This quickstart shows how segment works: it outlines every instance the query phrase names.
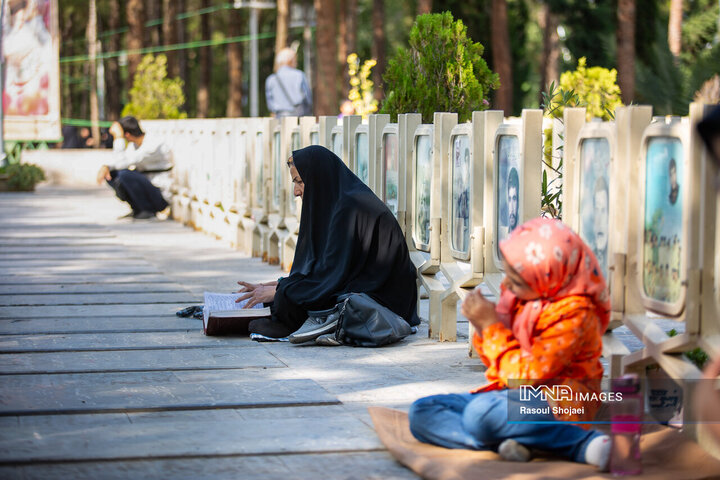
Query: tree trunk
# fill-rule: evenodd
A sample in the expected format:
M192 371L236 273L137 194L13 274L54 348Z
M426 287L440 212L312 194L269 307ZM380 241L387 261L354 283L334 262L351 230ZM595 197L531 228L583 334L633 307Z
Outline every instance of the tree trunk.
M347 61L347 56L352 53L357 53L357 28L358 0L349 0L346 2L341 2L345 7L345 30L344 45L346 53L344 58L341 63L343 67L343 76L342 74L343 87L342 91L343 95L343 101L348 98L350 89L350 78Z
M126 9L127 19L129 30L126 37L126 45L128 50L132 52L142 49L144 45L143 37L144 33L145 13L143 0L127 0ZM128 55L128 90L132 87L135 74L138 66L142 59L142 55L138 53L132 53Z
M178 64L178 69L179 75L183 82L183 90L185 99L191 98L188 64L188 55L186 49L182 49L175 52ZM177 24L177 39L180 44L186 43L187 39L187 32L186 21L179 21ZM177 3L177 8L179 13L185 13L186 11L187 4L186 0L178 0L175 2L171 0L173 3Z
M90 76L90 107L91 133L93 141L93 146L97 148L100 142L99 119L99 114L97 90L97 63L96 59L97 55L97 17L96 0L89 0L88 21L86 35L88 45L88 49Z
M432 0L418 0L417 5L417 15L420 15L433 12L432 11Z
M557 32L558 22L557 16L551 12L549 4L545 3L541 7L539 11L539 25L543 32L543 54L541 64L541 77L540 92L548 90L550 84L554 82L557 86L559 82L559 63L560 51L559 36ZM542 94L540 98L542 102Z
M501 85L496 92L494 108L504 111L505 116L511 115L513 106L513 96L512 89L513 85L512 72L512 62L508 26L507 7L506 0L492 0L491 35L491 41L494 71L498 73Z
M337 51L336 12L334 0L314 0L316 15L316 42L317 60L316 77L314 85L317 115L336 115L339 111L337 89Z
M313 82L315 78L314 71L314 57L316 56L313 48L311 23L313 14L313 0L303 0L303 17L304 21L303 36L303 64L302 68L307 76L311 89L314 87Z
M70 81L62 81L61 84L62 91L61 114L62 117L73 118L73 99L71 85ZM60 15L61 38L71 38L73 22L71 15ZM71 80L74 76L74 62L60 65L61 70L61 74L65 75ZM75 50L70 42L61 46L60 56L74 56Z
M386 65L386 46L384 26L384 0L373 0L372 22L373 28L372 56L376 59L377 63L372 72L372 79L374 83L374 93L375 99L379 101L383 98L382 77L385 71Z
M162 25L164 46L173 45L178 43L178 33L176 17L178 13L178 3L174 0L163 0L163 23ZM169 77L175 77L179 76L178 56L176 51L166 51L168 74Z
M197 109L196 114L198 118L207 118L209 111L209 91L211 76L210 46L198 48L200 68L200 75L197 92ZM210 15L205 14L200 16L201 28L201 39L204 41L210 39ZM201 9L209 8L212 0L201 0Z
M670 0L670 6L668 30L668 42L670 51L677 60L681 52L682 30L683 0Z
M618 84L621 90L622 100L624 104L629 104L634 100L635 78L635 30L636 4L635 0L618 0L617 54L618 78Z
M106 97L106 115L109 120L117 120L120 115L120 101L122 89L118 61L117 57L114 57L105 59L105 81L108 94ZM119 0L109 0L108 30L114 31L120 28L120 5ZM120 36L116 34L110 36L108 40L108 51L112 52L116 52L121 49Z
M243 44L238 42L228 44L227 49L228 61L229 91L226 112L226 117L242 117L242 82L243 74L242 69L243 63L242 52ZM229 37L236 37L242 35L242 17L241 10L237 9L231 9L229 15Z
M147 27L149 44L154 47L162 44L162 23L158 23L162 18L162 4L163 0L146 0L147 21L154 23L151 26Z
M277 14L276 33L275 52L276 56L279 51L288 46L288 39L289 19L290 9L289 0L277 0Z
M349 83L349 75L347 65L347 58L349 54L347 42L348 8L347 2L340 1L339 5L338 24L338 64L340 67L342 72L341 77L342 85L340 90L341 94L341 101L348 97L350 88Z

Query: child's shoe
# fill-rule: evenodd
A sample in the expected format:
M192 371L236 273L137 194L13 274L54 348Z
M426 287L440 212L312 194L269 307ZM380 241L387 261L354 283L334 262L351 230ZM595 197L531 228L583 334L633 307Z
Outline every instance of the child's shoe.
M531 453L529 449L523 445L512 439L506 439L499 445L498 452L501 458L507 461L520 462L528 462L531 458Z
M602 435L594 438L588 443L585 453L585 462L589 464L597 466L603 472L608 471L611 448L611 438L607 435Z

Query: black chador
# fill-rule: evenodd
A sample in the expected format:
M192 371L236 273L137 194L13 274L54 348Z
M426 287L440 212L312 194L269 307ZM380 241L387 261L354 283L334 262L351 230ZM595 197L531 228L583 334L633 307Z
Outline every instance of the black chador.
M404 235L396 219L383 202L329 150L320 146L311 146L293 152L293 161L304 184L304 190L298 240L290 274L279 280L272 307L273 323L280 322L284 327L274 335L287 335L298 329L308 317L307 311L327 309L336 304L338 296L347 293L365 293L402 317L412 326L418 325L416 276L415 269L410 259Z

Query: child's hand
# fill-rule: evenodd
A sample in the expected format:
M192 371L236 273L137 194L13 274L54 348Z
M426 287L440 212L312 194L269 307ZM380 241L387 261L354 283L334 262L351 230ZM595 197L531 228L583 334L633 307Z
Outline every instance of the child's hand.
M480 331L492 324L497 322L497 315L495 309L495 304L486 299L479 290L472 290L465 299L461 308L461 312L479 332Z

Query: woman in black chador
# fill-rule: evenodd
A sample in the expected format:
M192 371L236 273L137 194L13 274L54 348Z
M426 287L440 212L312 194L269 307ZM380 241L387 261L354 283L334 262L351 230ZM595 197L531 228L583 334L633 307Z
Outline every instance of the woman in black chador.
M421 322L416 312L417 296L415 268L411 262L403 233L395 218L382 201L329 150L320 146L310 146L294 152L288 163L296 196L302 197L302 210L297 244L290 274L276 282L261 284L238 282L242 287L239 292L246 293L240 300L249 299L248 307L261 302L271 303L272 319L255 319L248 328L255 340L283 339L289 336L294 343L300 343L334 331L333 317L308 316L308 312L333 308L339 296L345 293L365 293L402 317L413 327Z

